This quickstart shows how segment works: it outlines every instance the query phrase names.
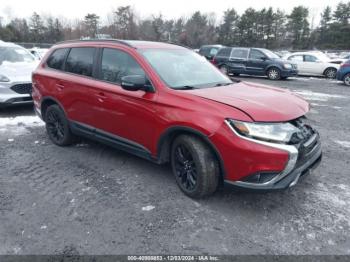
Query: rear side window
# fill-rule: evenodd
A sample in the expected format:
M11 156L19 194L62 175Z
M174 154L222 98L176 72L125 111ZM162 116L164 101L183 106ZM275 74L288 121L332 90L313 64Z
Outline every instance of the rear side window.
M236 58L243 59L247 59L248 53L248 49L244 49L236 48L237 49L233 49L231 56L231 57Z
M65 66L65 71L77 74L91 77L92 76L93 68L93 63L95 51L95 48L85 47L81 47L83 48L72 48L67 58L67 60Z
M122 76L133 75L145 75L144 71L136 61L130 55L125 52L116 49L104 48L103 50L101 66L101 71L100 75L102 79L106 81L120 84Z
M217 54L217 56L224 57L229 57L231 53L231 48L222 48L222 50L221 48Z
M200 47L199 53L204 56L209 55L210 49L210 47L202 47L201 49Z
M289 56L288 60L299 62L303 62L303 56L301 55L295 55L290 57Z
M47 66L54 69L61 70L68 50L69 49L65 48L63 49L58 49L53 52L50 56L47 61Z

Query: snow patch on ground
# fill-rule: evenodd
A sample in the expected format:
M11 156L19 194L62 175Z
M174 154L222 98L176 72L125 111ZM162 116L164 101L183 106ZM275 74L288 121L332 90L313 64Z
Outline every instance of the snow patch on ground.
M29 132L30 131L26 128L29 127L35 127L42 126L45 124L44 123L39 117L35 116L20 116L16 117L0 117L0 135L6 135L4 134L9 133L12 135L19 135L24 134Z
M348 148L350 148L350 141L346 141L336 140L333 142L335 142L343 147Z
M154 209L156 207L151 205L150 205L148 206L142 207L142 211L150 211Z
M3 128L9 126L22 126L20 125L29 126L40 126L44 125L44 123L39 117L35 116L19 116L14 118L10 117L0 118L0 128Z
M347 96L330 94L315 92L314 92L307 90L293 90L295 94L301 95L304 99L312 101L320 101L325 102L329 100L330 99L344 99L348 98Z

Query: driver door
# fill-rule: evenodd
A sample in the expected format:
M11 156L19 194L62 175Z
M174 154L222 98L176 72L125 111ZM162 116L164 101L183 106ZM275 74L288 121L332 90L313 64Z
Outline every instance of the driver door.
M102 131L107 135L112 135L124 141L135 143L144 147L150 150L156 123L155 119L156 115L155 101L157 96L157 92L147 92L142 90L134 91L130 91L124 90L121 86L121 77L129 75L142 75L146 76L145 72L132 55L122 50L114 48L100 48L101 57L99 65L99 74L100 84L95 86L94 95L94 108L96 119L96 128Z
M265 73L265 68L267 67L268 63L268 57L260 51L255 49L251 49L249 53L249 57L247 63L246 69L248 74L257 75L264 75Z

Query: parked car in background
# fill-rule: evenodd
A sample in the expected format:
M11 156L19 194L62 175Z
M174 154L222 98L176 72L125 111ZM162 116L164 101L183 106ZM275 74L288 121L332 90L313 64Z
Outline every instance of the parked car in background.
M220 49L214 58L213 63L225 74L232 74L236 76L243 74L265 76L272 80L284 79L298 74L297 67L294 63L280 59L280 57L271 51L266 49L258 48L227 47Z
M341 64L347 62L350 58L350 54L346 54L346 55L336 58L332 59L331 60L332 63Z
M41 60L49 49L41 48L35 48L37 47L28 50L39 60Z
M337 80L343 81L345 85L350 86L350 59L343 63L337 73L337 77L336 75Z
M327 78L335 78L340 65L335 63L332 63L330 58L322 52L314 51L316 52L310 51L312 52L298 52L287 55L283 58L293 63L296 63L298 67L299 75L311 75L324 76Z
M0 41L0 106L4 106L23 103L27 103L32 101L31 95L32 87L31 80L31 76L32 72L38 64L38 60L26 49L20 46L10 43Z
M207 60L212 60L220 49L224 47L223 45L205 45L201 46L198 52L201 55L207 58Z
M48 135L52 142L60 146L72 144L75 135L88 137L129 152L159 164L170 162L176 182L184 193L191 197L201 197L212 194L222 181L238 187L259 190L272 190L283 189L296 185L300 176L307 173L320 163L322 154L320 138L317 131L308 124L305 115L309 110L309 104L301 98L286 90L254 83L234 82L220 72L204 58L184 47L163 43L139 41L79 41L62 43L53 47L47 59L43 59L33 74L33 96L36 113L45 121Z

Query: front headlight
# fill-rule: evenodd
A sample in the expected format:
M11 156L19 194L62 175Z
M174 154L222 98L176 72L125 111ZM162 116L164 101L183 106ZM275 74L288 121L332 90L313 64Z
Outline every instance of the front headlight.
M287 69L292 69L292 64L285 63L284 65L283 63L284 68Z
M296 127L290 123L253 123L238 121L230 119L228 121L231 127L239 134L246 137L254 139L261 140L269 142L282 143L289 143L293 135L301 131Z
M0 82L8 82L11 80L9 78L5 76L0 74Z

